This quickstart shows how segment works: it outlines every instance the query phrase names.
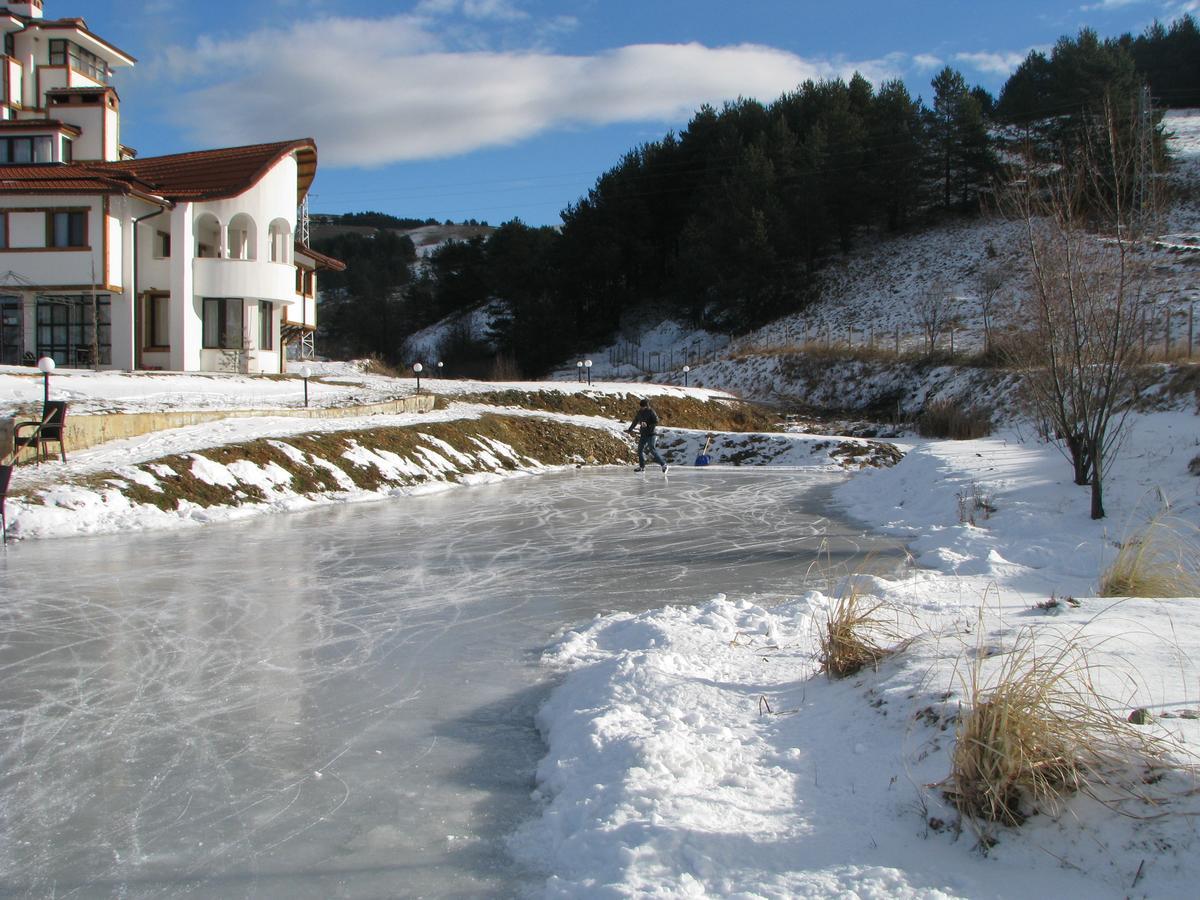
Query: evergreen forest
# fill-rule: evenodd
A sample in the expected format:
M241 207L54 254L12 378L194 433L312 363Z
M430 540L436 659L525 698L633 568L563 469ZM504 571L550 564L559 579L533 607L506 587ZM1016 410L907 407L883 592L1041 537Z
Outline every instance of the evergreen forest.
M1018 151L1052 161L1073 152L1108 111L1129 131L1168 108L1200 106L1200 30L1190 15L1167 26L1155 25L1139 36L1102 39L1091 29L1060 39L1048 53L1031 52L994 97L948 66L934 75L928 99L913 96L900 80L874 85L862 77L805 83L767 104L748 98L699 109L682 130L630 150L582 197L561 212L561 227L531 227L514 218L484 238L447 243L419 263L412 242L395 229L430 222L363 212L340 218L347 223L377 225L376 234L349 233L314 243L316 249L347 262L347 271L322 275L322 349L347 356L371 355L404 366L405 339L423 327L497 300L488 334L453 328L439 354L459 371L500 357L511 375L537 376L573 354L611 341L625 315L648 304L678 320L734 335L804 307L812 298L814 276L827 261L880 233L913 230L945 216L971 216L984 212L1005 160Z

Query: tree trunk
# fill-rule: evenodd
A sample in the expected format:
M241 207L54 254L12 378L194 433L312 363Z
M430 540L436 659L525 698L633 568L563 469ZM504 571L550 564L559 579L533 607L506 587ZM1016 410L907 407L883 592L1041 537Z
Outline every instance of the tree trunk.
M1103 503L1102 478L1102 467L1098 442L1091 442L1091 448L1091 519L1096 520L1104 518L1105 514Z
M1082 486L1092 483L1092 460L1088 452L1088 442L1083 436L1075 434L1068 434L1065 440L1074 470L1074 484Z

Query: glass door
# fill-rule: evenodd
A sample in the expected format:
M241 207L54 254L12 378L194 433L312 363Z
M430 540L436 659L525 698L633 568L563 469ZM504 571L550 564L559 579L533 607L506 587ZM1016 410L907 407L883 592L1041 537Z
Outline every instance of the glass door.
M23 338L23 299L15 296L0 296L0 364L9 365L18 365L22 364Z

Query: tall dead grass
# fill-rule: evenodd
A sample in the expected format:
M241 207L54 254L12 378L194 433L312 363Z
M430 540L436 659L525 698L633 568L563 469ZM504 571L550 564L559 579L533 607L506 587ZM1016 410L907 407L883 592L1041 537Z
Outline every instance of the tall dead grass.
M904 640L890 606L882 601L866 598L851 584L828 612L818 639L819 647L818 663L821 671L829 677L837 679L850 676L868 667L876 667L883 660L903 648Z
M983 675L983 653L978 653L969 671L965 688L967 711L960 716L949 776L942 784L947 797L968 818L1015 826L1037 812L1057 814L1071 795L1082 791L1103 802L1135 792L1135 767L1159 763L1165 749L1153 738L1131 727L1095 689L1086 653L1076 638L1064 637L1035 646L1032 632L1023 632L987 684Z
M1126 596L1152 598L1179 597L1200 597L1200 531L1194 525L1174 517L1160 515L1151 519L1148 524L1122 541L1113 560L1101 577L1099 592L1104 597Z

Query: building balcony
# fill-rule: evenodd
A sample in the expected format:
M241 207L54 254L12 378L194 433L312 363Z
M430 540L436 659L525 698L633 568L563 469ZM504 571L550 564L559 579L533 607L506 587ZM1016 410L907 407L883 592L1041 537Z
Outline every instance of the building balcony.
M292 304L300 301L295 292L295 269L293 265L252 260L206 258L195 258L193 262L193 295L204 297L256 298L282 304Z

